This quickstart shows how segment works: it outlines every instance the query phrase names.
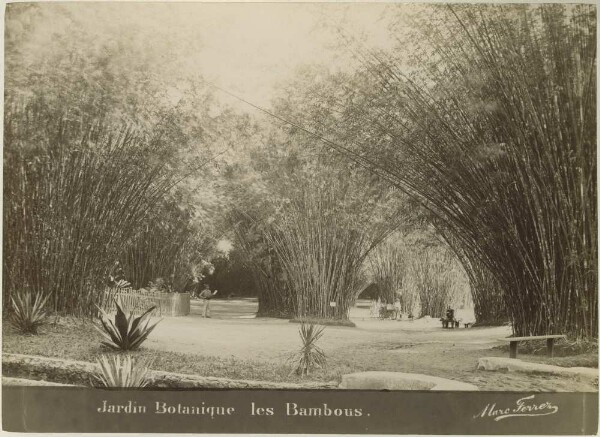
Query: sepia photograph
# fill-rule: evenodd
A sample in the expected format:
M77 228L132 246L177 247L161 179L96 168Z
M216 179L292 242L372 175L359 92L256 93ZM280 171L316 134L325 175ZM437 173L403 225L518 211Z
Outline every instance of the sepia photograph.
M4 16L4 49L2 337L3 430L61 432L179 432L403 434L596 434L598 417L598 284L596 108L596 3L318 3L86 2L8 2Z

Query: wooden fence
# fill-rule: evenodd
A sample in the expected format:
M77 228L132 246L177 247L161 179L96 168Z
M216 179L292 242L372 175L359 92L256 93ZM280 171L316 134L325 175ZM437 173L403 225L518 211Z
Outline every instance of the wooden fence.
M156 307L152 314L159 316L185 316L190 314L190 297L189 293L172 293L150 292L141 292L130 289L107 289L104 293L104 301L102 307L105 312L116 312L115 299L117 299L122 308L126 313L131 312L135 314L140 314L152 307Z

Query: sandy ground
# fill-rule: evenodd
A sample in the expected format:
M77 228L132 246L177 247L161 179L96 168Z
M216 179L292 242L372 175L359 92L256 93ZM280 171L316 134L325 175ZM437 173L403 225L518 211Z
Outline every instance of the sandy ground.
M598 391L597 384L591 381L538 374L491 372L476 369L478 358L486 356L507 356L508 352L493 348L505 344L497 339L512 335L510 326L473 328L443 329L438 319L421 319L413 321L379 320L370 316L367 301L361 301L350 311L350 318L357 327L327 326L319 344L329 358L342 373L371 370L380 370L419 373L473 383L482 390L530 391ZM187 317L165 318L145 344L148 348L177 352L246 360L256 360L281 363L300 347L299 325L285 320L253 317L258 306L255 299L238 299L234 300L212 300L211 305L211 318L202 318L202 302L192 301L192 314ZM457 316L468 321L472 314L457 312Z
M424 374L471 383L486 391L598 391L597 380L575 376L560 376L537 373L477 371L478 358L489 356L508 357L508 351L494 347L505 344L497 339L511 335L510 326L494 327L443 329L438 319L423 319L412 321L380 320L370 317L368 302L364 301L351 310L350 316L356 327L327 326L318 344L326 353L328 366L312 375L315 381L339 381L342 375L355 372L375 370ZM195 300L192 305L192 315L185 317L165 317L143 345L141 353L176 372L260 380L286 380L281 372L287 373L291 367L290 356L300 348L299 325L282 319L254 318L258 303L252 299L213 300L211 304L211 318L201 318L202 304ZM43 335L23 337L3 328L3 352L20 353L92 361L103 351L98 344L99 336L90 324L79 325L80 321L65 319L58 325L48 326ZM594 364L593 353L567 357L567 362ZM545 362L548 358L524 354L519 357L527 361ZM559 358L551 363L558 364L565 361ZM157 349L163 353L152 355ZM457 313L467 319L468 315Z
M202 306L199 301L192 301L192 311L189 317L165 318L158 326L146 343L147 347L180 352L192 352L224 357L232 356L242 359L281 360L298 348L299 342L298 331L299 325L285 320L266 318L254 318L257 306L255 299L238 299L227 301L215 300L211 302L210 318L201 318ZM386 343L397 346L393 350L402 349L402 345L421 346L432 344L456 346L467 348L483 349L502 344L495 339L510 335L510 327L443 329L437 319L407 321L380 320L370 317L366 302L359 302L359 306L352 309L350 315L351 320L356 324L356 328L332 326L326 327L325 334L320 341L320 345L326 353L333 354L340 350L344 351L358 347L362 344ZM414 353L414 350L404 350L408 353Z

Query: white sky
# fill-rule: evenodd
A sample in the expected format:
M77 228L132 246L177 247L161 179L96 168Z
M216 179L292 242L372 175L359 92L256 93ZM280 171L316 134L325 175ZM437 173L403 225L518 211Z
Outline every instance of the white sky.
M263 4L210 5L205 16L211 23L203 33L204 49L199 55L205 77L259 105L266 105L272 96L273 88L277 82L292 74L297 66L308 63L321 63L336 69L344 66L348 55L335 49L335 40L330 31L325 31L320 24L325 20L354 29L366 29L374 40L381 36L382 30L377 21L383 10L383 5L290 4Z
M362 41L371 48L389 47L391 43L384 13L393 6L389 3L158 3L135 2L129 3L107 2L49 2L36 4L38 8L49 13L35 23L35 33L30 43L32 49L44 51L48 41L56 42L55 36L69 29L81 29L92 38L97 47L80 48L91 52L110 40L110 44L119 44L120 35L134 41L141 61L147 52L172 54L186 64L180 67L184 76L198 74L209 81L261 106L268 106L278 84L287 81L299 66L306 64L321 64L334 71L348 67L353 60L347 51L338 49L340 41L335 29L340 26L346 34ZM414 5L397 3L398 8L415 9ZM177 84L174 77L173 90L173 99L177 99ZM169 77L170 71L158 70L158 74ZM228 103L241 104L221 94ZM133 69L137 59L131 59ZM166 64L158 62L157 69Z
M315 63L325 64L333 68L340 68L348 63L348 54L335 51L336 39L331 31L323 28L324 21L344 28L353 35L364 35L371 45L387 45L386 26L379 20L387 5L380 3L361 4L343 3L130 3L126 4L106 3L68 3L62 5L83 21L86 29L101 27L116 34L123 29L141 29L143 34L149 30L168 39L176 38L178 49L188 53L190 57L186 61L191 72L196 72L218 85L260 105L267 105L273 94L274 86L294 72L295 68L302 64Z

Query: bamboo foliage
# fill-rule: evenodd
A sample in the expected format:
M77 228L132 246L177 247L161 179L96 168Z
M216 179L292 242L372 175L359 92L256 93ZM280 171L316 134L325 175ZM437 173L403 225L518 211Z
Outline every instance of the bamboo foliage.
M300 318L310 317L346 320L350 308L364 285L362 270L363 263L376 238L369 229L356 229L356 226L343 215L336 213L334 206L340 203L339 193L333 184L326 186L313 186L306 190L301 198L290 204L281 218L267 234L268 240L276 252L283 267L291 293L295 301L296 316Z
M467 247L474 249L507 292L516 335L568 332L576 336L597 336L597 292L596 267L595 116L595 21L592 8L569 11L561 7L550 6L532 10L522 10L518 21L507 18L501 20L479 19L470 11L457 11L454 15L465 27L477 52L467 53L468 60L494 82L481 91L498 106L477 120L475 128L454 122L439 125L440 129L424 141L429 173L435 176L437 192L431 197ZM423 86L410 91L425 113L416 114L439 120L455 110L454 118L470 118L461 103L448 104L447 99L433 101L425 95ZM448 162L448 152L465 158L459 162L452 162L453 172L432 167L436 157ZM487 143L479 147L476 153L488 153L483 163L467 158L474 153L473 146L482 143L476 136L481 129L485 130ZM445 151L433 143L443 138ZM420 191L425 191L423 182L419 182Z
M362 108L349 106L345 120L368 130L370 136L387 140L377 143L377 153L365 154L374 151L370 140L360 152L338 147L339 151L366 166L416 198L431 212L472 261L483 266L503 291L516 335L566 333L574 337L597 337L597 224L596 157L596 13L593 5L460 5L429 8L427 17L417 22L421 34L415 55L404 57L357 48L356 55L361 60L368 86L350 92L348 101L361 96Z
M373 276L373 280L377 285L380 291L380 298L388 303L394 303L397 299L400 303L402 311L411 314L415 314L419 304L419 296L415 287L408 287L408 276L410 272L410 254L406 247L402 246L397 242L390 242L386 241L373 250L368 257L370 270Z
M238 210L233 213L234 224L233 229L236 237L236 241L244 252L252 270L252 274L258 293L258 306L257 317L278 317L289 318L296 313L296 301L292 295L280 261L275 252L268 244L267 237L268 230L271 224L262 222L252 215Z
M477 257L469 257L460 251L455 251L468 278L474 308L475 318L478 325L501 325L506 323L509 319L507 310L509 306L505 300L507 296L502 289L497 281L490 272L485 265L480 262Z
M244 188L238 191L246 193L232 208L230 224L236 235L236 241L245 252L252 267L259 291L259 315L281 317L306 317L347 319L349 307L365 282L363 267L365 256L398 225L397 211L391 206L392 195L353 170L315 159L311 154L300 159L297 153L268 156L268 151L256 155L261 157L261 179L252 186L259 186L258 195ZM306 138L289 132L292 138L302 145Z
M444 317L448 307L455 308L460 305L464 294L469 291L461 288L461 271L459 265L449 252L435 248L426 248L414 254L412 260L410 268L410 278L408 282L408 287L413 288L418 294L419 299L420 317L429 315L434 318Z
M34 104L23 108L8 107L5 116L4 147L4 256L3 293L5 306L15 290L23 289L49 296L49 305L53 310L89 316L102 292L101 285L112 263L135 236L148 212L172 184L171 173L166 169L167 161L161 158L167 148L158 138L146 140L137 136L128 128L110 132L105 126L94 123L83 125L76 120L49 114L43 107Z
M182 291L186 281L195 265L199 264L205 255L209 252L212 241L207 231L193 223L193 208L184 209L174 198L157 204L145 221L142 229L122 256L124 269L134 288L146 287L150 281L160 278L168 279L175 291Z

